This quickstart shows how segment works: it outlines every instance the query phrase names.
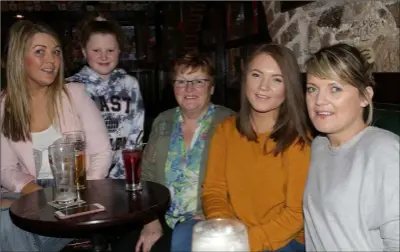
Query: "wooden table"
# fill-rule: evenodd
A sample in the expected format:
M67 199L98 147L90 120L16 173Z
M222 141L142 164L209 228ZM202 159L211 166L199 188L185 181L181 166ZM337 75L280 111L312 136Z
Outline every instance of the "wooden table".
M15 201L10 208L10 215L12 220L15 225L24 230L44 236L76 238L85 237L92 237L94 244L94 250L99 251L104 250L105 244L100 244L108 236L121 234L136 227L135 226L149 222L156 218L166 210L169 204L170 198L169 190L162 185L151 182L143 182L143 190L135 192L129 192L125 191L125 180L104 179L102 180L94 180L88 181L87 188L79 193L78 197L85 201L89 204L94 203L99 203L105 207L107 211L64 220L60 220L54 217L55 208L47 204L48 201L54 200L54 188L48 188L26 195Z

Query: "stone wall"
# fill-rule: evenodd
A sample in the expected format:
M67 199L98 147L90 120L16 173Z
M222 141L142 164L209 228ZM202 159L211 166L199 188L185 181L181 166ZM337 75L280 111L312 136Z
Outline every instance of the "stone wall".
M280 12L280 1L268 1L264 2L264 6L270 35L274 42L284 44L295 52L302 70L304 72L304 63L310 54L315 52L322 47L340 42L344 42L357 47L361 50L370 50L375 61L375 72L400 72L400 41L399 37L400 23L400 0L319 0L314 2L286 12Z

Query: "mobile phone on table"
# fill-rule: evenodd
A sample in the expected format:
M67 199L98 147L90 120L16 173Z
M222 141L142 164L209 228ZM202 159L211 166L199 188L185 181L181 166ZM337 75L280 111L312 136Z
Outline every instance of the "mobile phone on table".
M59 218L60 219L67 219L84 215L92 214L95 213L105 211L105 207L100 204L96 203L94 204L89 204L61 209L55 212L55 217Z

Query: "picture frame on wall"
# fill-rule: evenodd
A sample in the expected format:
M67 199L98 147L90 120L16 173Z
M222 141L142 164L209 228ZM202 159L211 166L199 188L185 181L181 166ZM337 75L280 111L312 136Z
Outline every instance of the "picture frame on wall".
M226 41L240 39L245 37L252 31L247 31L246 28L245 11L244 3L240 2L235 2L227 4L226 15L227 18L226 23Z

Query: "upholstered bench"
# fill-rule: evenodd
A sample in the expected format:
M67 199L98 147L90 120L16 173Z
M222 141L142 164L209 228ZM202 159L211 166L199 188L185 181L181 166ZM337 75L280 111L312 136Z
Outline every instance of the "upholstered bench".
M382 106L378 106L374 109L374 113L372 125L381 128L385 129L394 133L400 136L400 105L395 105L391 104L391 105Z

